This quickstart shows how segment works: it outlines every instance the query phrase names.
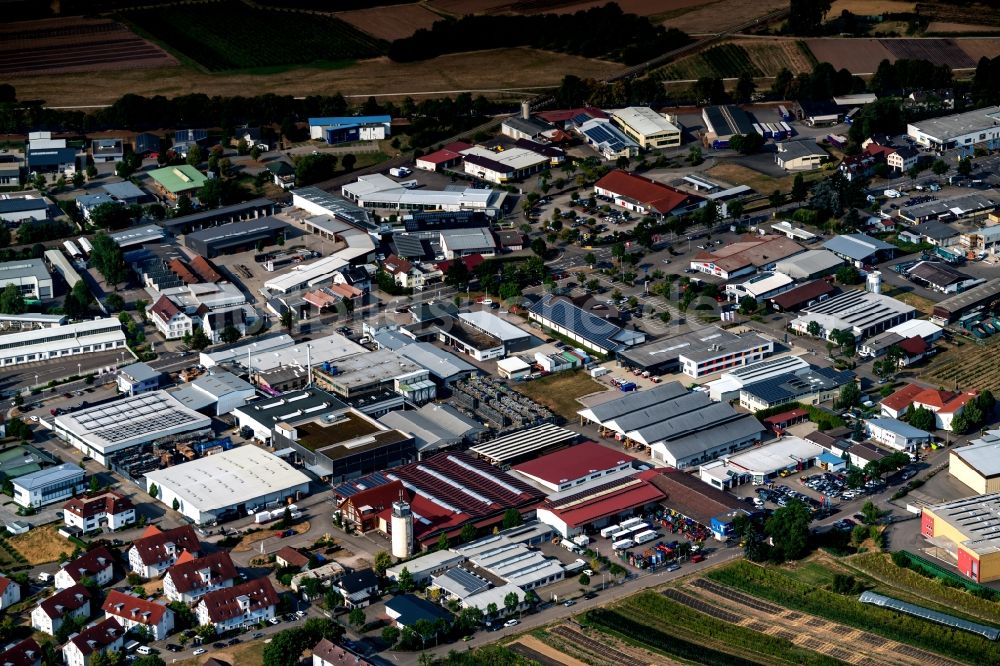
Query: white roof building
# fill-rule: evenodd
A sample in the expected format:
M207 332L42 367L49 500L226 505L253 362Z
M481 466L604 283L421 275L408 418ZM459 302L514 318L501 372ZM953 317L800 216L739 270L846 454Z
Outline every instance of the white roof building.
M253 445L247 445L164 469L148 472L145 476L147 490L155 484L158 490L157 498L169 507L176 498L180 512L198 524L214 521L230 510L256 508L275 502L283 503L289 498L296 498L308 493L310 478L272 453Z
M501 340L505 346L520 342L526 341L532 337L530 333L498 316L482 310L458 314L459 318L472 327Z
M270 293L287 294L332 281L334 275L349 264L348 260L336 254L307 264L299 264L282 274L268 280L263 284Z
M708 389L710 398L718 402L727 402L734 399L738 399L740 390L745 387L757 382L772 378L809 367L808 362L797 356L788 355L761 361L734 369L721 375L719 379L711 381L704 385Z
M211 419L187 407L166 391L159 390L121 398L112 402L57 416L53 428L58 435L81 451L105 465L110 454L167 437L202 430L211 431Z
M342 186L343 196L366 208L403 209L455 211L471 210L484 212L491 216L499 211L507 193L490 189L472 188L449 190L410 189L382 174L361 175L356 182Z
M81 354L126 348L126 338L120 322L114 318L102 318L42 329L11 333L3 336L3 343L0 347L0 367L12 366L55 358L62 358Z
M199 363L206 368L210 368L220 364L235 361L246 367L248 353L256 355L266 352L273 352L295 345L295 340L286 334L280 334L275 336L260 339L223 350L208 352L201 352L199 356Z
M440 233L441 248L447 260L472 254L493 255L496 250L496 241L488 228L468 228L460 229L445 230Z
M727 472L737 475L749 475L755 483L760 483L786 469L801 469L810 466L811 462L826 450L812 441L792 436L787 436L776 441L725 457L706 466L710 468L725 468ZM718 469L713 472L718 475Z
M760 302L794 288L794 280L787 275L777 272L766 272L754 275L743 282L732 282L726 285L726 293L731 300L737 301L747 296L751 297Z
M649 107L628 107L620 109L610 111L612 121L628 136L638 142L642 148L661 148L681 145L681 131L680 127Z

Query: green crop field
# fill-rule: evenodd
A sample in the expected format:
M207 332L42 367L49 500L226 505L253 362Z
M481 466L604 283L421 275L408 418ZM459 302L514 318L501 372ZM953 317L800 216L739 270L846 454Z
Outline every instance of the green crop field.
M754 76L762 76L762 72L753 64L746 50L741 46L733 44L723 44L711 48L699 54L687 57L665 67L656 74L662 78L669 80L695 80L703 77L724 78L730 78L737 77L744 73L748 73Z
M336 18L297 12L285 12L253 8L237 0L222 0L206 4L162 6L125 12L121 16L142 33L209 71L280 69L296 65L345 65L356 59L379 56L385 46Z

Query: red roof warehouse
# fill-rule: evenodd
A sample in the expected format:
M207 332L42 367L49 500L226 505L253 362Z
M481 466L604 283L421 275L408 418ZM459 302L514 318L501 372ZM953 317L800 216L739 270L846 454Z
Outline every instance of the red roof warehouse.
M398 499L401 489L419 519L414 521L414 539L422 545L430 545L442 534L455 535L464 523L469 521L481 528L501 523L505 510L513 508L527 514L544 498L541 491L497 468L464 453L444 452L421 461L365 476L337 486L335 492L345 517L362 525L362 529L379 529L388 532L388 521L383 520L391 509L391 502Z
M613 472L633 467L637 460L631 456L593 442L584 442L517 465L512 468L516 475L522 476L555 492L572 487L585 480L595 479Z
M595 183L594 187L596 195L613 200L615 204L641 214L656 214L663 216L683 214L704 204L703 198L680 191L659 182L621 170L615 170L607 174Z

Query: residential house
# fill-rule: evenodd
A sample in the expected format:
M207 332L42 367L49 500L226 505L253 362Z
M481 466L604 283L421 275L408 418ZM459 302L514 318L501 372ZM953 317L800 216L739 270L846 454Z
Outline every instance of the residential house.
M252 626L275 616L279 598L270 581L266 576L228 588L216 590L203 596L195 610L199 625L213 625L218 633L223 633L246 626Z
M20 584L5 576L0 575L0 610L4 610L8 608L12 605L20 601L21 597L21 588Z
M43 600L34 608L31 614L31 625L35 630L54 636L59 630L64 620L69 617L80 618L88 618L91 614L90 598L92 594L83 586L78 584L69 588L62 590Z
M74 635L62 648L63 658L67 666L88 666L93 656L99 653L119 652L123 650L125 631L123 627L114 619L109 618L99 622Z
M54 581L57 590L68 589L89 579L101 587L108 585L113 577L114 557L107 547L100 546L91 550L74 560L63 564L62 568L56 573Z
M919 160L919 154L917 150L908 146L896 148L886 155L886 161L889 167L898 173L903 173L916 166Z
M236 129L231 140L232 146L237 146L241 140L246 142L248 148L259 147L259 149L265 152L270 150L274 147L273 132L266 128L245 126Z
M194 322L196 320L213 345L222 342L222 334L227 328L231 327L237 331L241 337L246 336L250 331L254 330L259 318L255 309L248 305L240 305L214 310L205 305L201 305L196 311Z
M309 562L309 558L298 550L289 546L283 546L275 555L275 560L277 565L282 568L295 568L300 570L306 567Z
M296 174L295 167L283 160L278 160L268 165L267 169L272 175L274 184L284 190L288 190L295 187L295 176Z
M149 317L159 332L167 339L178 339L193 333L193 326L192 319L175 305L167 296L161 296L156 302L146 308Z
M120 392L132 395L158 389L161 373L145 363L140 362L128 365L119 369L116 379L117 385Z
M350 608L362 608L368 606L374 598L379 596L379 582L377 574L371 568L367 568L345 574L335 584L337 590L343 597L346 606Z
M154 526L147 527L140 539L136 540L128 551L129 569L145 578L153 578L165 572L169 567L173 566L185 550L197 557L201 549L201 545L192 526L186 525L180 527L164 531Z
M951 431L953 419L964 411L965 406L980 393L976 390L961 392L955 392L929 388L910 383L899 389L881 401L880 408L881 414L898 420L911 409L919 407L927 409L935 414L935 427L942 430Z
M933 442L933 434L894 418L883 417L866 420L865 425L868 436L874 441L899 451L915 451L921 444Z
M0 653L0 662L6 666L41 666L42 662L42 650L38 644L34 639L29 637L9 646Z
M174 629L174 612L167 607L165 603L152 601L113 589L108 591L102 609L105 613L105 618L117 620L127 631L140 630L148 631L154 641L164 640Z
M188 604L192 604L209 592L234 586L239 577L237 569L227 551L220 551L196 558L185 551L174 565L168 569L163 581L164 595L171 601L180 601Z
M371 662L341 646L337 645L324 638L312 649L312 666L374 666ZM21 666L19 663L14 666Z
M94 163L113 163L123 159L124 153L124 141L119 138L106 138L102 139L94 139L91 145L92 158Z
M100 529L105 526L111 530L118 530L135 523L136 519L135 507L129 498L119 492L107 490L99 493L73 498L63 506L64 523L68 526L77 527L85 532L89 532Z
M960 232L949 224L935 220L931 220L903 230L899 234L900 239L917 244L924 242L940 247L948 247L960 244Z

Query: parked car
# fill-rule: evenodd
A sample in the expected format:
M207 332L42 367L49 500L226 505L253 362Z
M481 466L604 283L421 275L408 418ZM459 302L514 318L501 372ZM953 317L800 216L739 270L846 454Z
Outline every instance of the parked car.
M505 622L503 626L506 627L511 627L515 626L519 624L519 620L515 619L510 619Z
M195 656L199 656L204 654L208 651L207 650L203 648L198 648L193 651L193 655Z

